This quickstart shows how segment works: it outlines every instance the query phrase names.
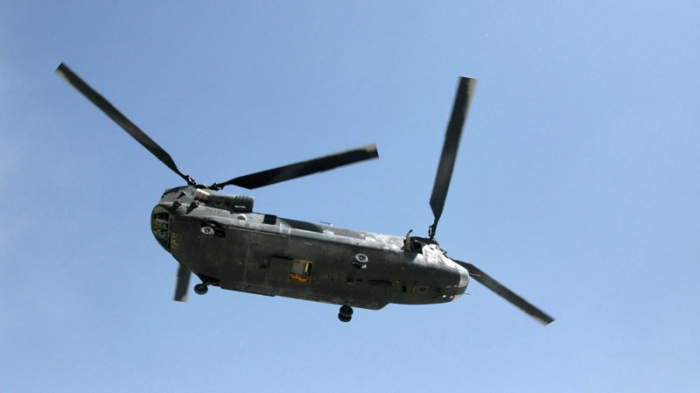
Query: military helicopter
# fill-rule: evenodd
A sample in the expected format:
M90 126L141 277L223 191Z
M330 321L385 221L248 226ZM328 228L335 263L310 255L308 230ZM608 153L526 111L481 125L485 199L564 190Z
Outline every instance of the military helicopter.
M338 320L348 322L352 319L353 307L378 310L391 303L412 305L447 303L458 299L464 294L471 277L544 325L551 323L554 319L470 263L450 258L434 238L447 194L466 117L476 80L464 77L460 78L430 201L434 218L427 237L411 236L412 230L404 236L393 236L295 220L253 211L254 198L246 195L233 195L216 192L231 184L250 190L379 157L374 144L239 177L210 185L201 184L179 170L169 154L62 62L55 71L169 168L185 181L186 185L165 190L150 217L152 233L159 244L179 262L174 299L186 302L192 272L202 281L194 286L195 294L204 295L210 286L268 296L281 296L340 305Z

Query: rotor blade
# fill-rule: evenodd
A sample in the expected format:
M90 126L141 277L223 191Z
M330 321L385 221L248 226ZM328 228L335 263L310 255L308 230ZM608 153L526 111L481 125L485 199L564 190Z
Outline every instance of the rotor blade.
M176 301L186 302L188 293L190 279L191 275L191 271L184 265L180 263L177 273L177 278L174 299Z
M433 237L436 230L437 224L441 216L449 187L460 141L471 99L476 83L476 79L462 77L459 82L451 116L447 129L441 157L439 163L430 201L430 205L435 218L431 230L430 236Z
M220 184L216 184L212 185L212 189L220 189L228 185L234 185L249 189L254 189L273 184L337 168L338 167L378 157L377 149L375 143L350 150L333 154L326 156L255 173L235 178Z
M103 97L62 62L58 67L55 72L75 88L121 127L138 142L147 149L162 162L191 185L195 184L194 180L190 177L180 172L170 155Z
M554 319L535 306L506 287L478 268L472 264L465 262L454 260L459 264L468 270L470 277L473 277L477 281L526 313L542 324L547 325L555 320Z

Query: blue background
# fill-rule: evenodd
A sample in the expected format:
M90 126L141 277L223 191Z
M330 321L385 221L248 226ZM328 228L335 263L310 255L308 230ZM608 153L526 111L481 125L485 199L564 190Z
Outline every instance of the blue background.
M699 132L700 120L700 5L694 1L442 2L269 2L51 1L0 1L0 388L3 392L150 391L353 392L367 391L586 392L688 392L700 390L700 313L698 283L700 276ZM427 307L391 305L378 312L357 309L352 324L338 323L336 306L217 290L184 304L171 301L177 264L155 241L149 231L149 213L163 190L183 183L52 71L63 60L172 154L181 169L205 184L374 142L381 159L254 191L257 212L390 234L425 234L432 218L428 202L458 75L479 78L437 238L451 256L472 262L558 319L544 328L475 282L459 302Z

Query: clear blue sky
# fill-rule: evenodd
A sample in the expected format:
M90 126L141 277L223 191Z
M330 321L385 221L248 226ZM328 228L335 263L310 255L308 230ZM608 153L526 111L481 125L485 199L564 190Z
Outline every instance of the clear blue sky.
M501 392L700 392L700 153L700 4L696 1L437 2L265 2L116 2L0 1L0 288L0 389L4 392L191 392L195 391L306 392L405 392L450 391ZM169 151L183 170L208 183L373 142L377 143L381 159L255 191L256 210L304 220L397 235L411 229L424 235L432 219L428 201L458 75L479 78L437 239L452 256L471 261L558 319L544 328L475 282L459 302L436 306L389 306L377 312L358 309L351 324L338 323L336 306L211 289L204 298L191 294L188 304L172 302L176 263L149 234L149 213L164 189L183 183L52 71L63 60Z

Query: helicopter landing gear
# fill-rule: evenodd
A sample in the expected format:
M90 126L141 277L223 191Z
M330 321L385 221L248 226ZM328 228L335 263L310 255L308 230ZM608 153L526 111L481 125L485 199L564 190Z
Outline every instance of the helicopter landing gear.
M344 305L340 307L340 311L338 315L339 320L342 322L350 322L352 318L353 312L353 308L347 305Z
M199 295L203 295L207 293L208 292L208 288L206 284L202 283L194 285L194 289L195 293Z

